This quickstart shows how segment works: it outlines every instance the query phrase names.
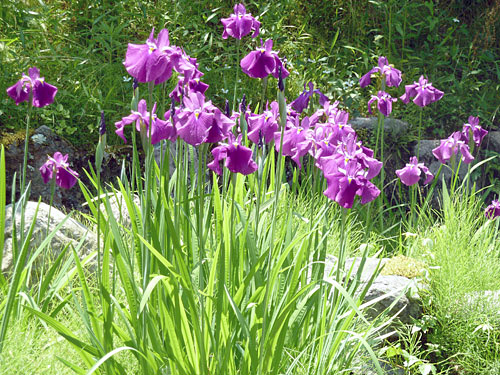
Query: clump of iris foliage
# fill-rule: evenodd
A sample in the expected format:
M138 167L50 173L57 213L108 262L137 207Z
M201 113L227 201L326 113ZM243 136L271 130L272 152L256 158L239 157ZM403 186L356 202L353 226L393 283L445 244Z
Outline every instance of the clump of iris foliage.
M485 274L480 266L497 255L499 203L495 199L481 215L471 173L494 158L475 162L486 131L481 125L483 112L461 116L462 129L445 138L432 152L442 164L435 177L416 155L392 177L384 175L384 120L397 105L403 112L416 113L416 137L422 137L426 115L449 96L434 72L419 72L403 81L404 69L388 63L397 59L389 32L386 47L389 57L367 58L365 66L353 75L369 97L367 111L379 110L373 150L365 146L349 124L349 113L334 97L349 100L318 84L304 83L304 91L288 100L294 73L307 79L290 54L284 59L287 43L266 21L265 12L258 14L238 3L230 15L230 7L215 8L205 22L222 22L223 35L205 33L208 49L192 50L181 42L186 25L170 30L159 27L130 39L128 47L112 39L133 21L109 30L108 39L96 40L100 46L116 46L116 51L97 51L110 62L99 67L101 75L119 57L123 62L117 81L133 82L112 111L101 105L119 94L110 89L104 101L94 102L101 111L98 130L95 164L78 173L70 168L68 156L57 152L39 169L45 182L56 188L72 188L78 181L90 210L87 220L98 236L97 249L82 261L71 245L49 265L43 277L31 279L30 265L49 250L49 237L36 249L30 249L30 232L14 241L15 266L11 274L1 278L3 299L0 332L0 355L17 342L11 332L26 332L38 321L41 329L60 334L73 353L56 357L73 372L117 374L326 374L356 371L362 357L381 375L377 354L415 373L456 366L467 371L488 371L481 361L497 356L495 326L480 318L472 333L478 335L477 344L464 347L445 321L453 315L464 333L470 332L467 313L458 314L455 298L473 298L465 292L497 288L494 275L479 288L464 288L461 295L451 293L458 273L451 270L450 239L465 225L476 236L459 244L469 248L463 268L469 267L483 244L488 249L475 264L478 276ZM387 200L383 188L389 179L401 190L408 186L408 200L397 207L403 229L417 231L415 241L399 239L401 251L424 259L432 243L429 280L434 299L425 300L428 313L432 314L433 330L416 325L434 346L424 350L411 338L389 347L382 344L385 314L368 321L363 298L371 283L360 283L361 268L352 273L344 268L347 255L367 256L380 243L369 235L375 225L383 234ZM26 117L26 136L34 118L46 116L62 95L72 96L69 88L32 66L17 83L11 79L7 93ZM132 144L133 162L110 185L102 186L100 175L110 130L105 118L113 118L115 135ZM433 194L442 168L451 170L449 185L442 178L441 213L431 213ZM121 195L132 223L125 227L111 211L111 197ZM233 77L214 94L209 75L215 80L218 62L229 64L221 76ZM232 53L200 63L213 44ZM26 175L27 147L20 180L20 192L29 191ZM0 158L0 189L6 189L4 150ZM332 271L325 275L325 261L329 252L338 258ZM292 160L292 177L286 179L285 156ZM76 2L84 14L93 12L93 6ZM148 3L139 3L144 19L148 18ZM461 164L468 165L465 179L458 178ZM5 191L1 191L0 212L5 213ZM393 3L384 7L392 23ZM85 173L91 182L87 187L78 178ZM17 204L24 210L27 193ZM366 221L357 217L362 204ZM473 353L463 361L461 349ZM1 12L14 12L20 9L8 6ZM427 196L420 185L430 185ZM145 155L143 164L139 162L139 151ZM106 21L105 14L92 25ZM335 49L338 32L329 51ZM84 88L85 76L77 82ZM447 275L455 275L447 285ZM434 6L424 3L432 13ZM488 334L485 344L481 333Z

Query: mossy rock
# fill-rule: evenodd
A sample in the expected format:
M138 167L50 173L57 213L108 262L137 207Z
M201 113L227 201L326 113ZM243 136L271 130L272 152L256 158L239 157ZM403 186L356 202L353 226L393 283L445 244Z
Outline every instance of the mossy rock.
M426 267L424 263L418 260L401 255L399 255L388 260L381 271L381 275L394 275L403 276L410 279L421 275Z
M25 130L19 130L15 132L11 132L3 133L0 137L0 144L4 145L4 147L7 147L13 144L18 145L23 142L24 142L25 138ZM30 129L29 133L30 137L33 133L34 135L34 130Z

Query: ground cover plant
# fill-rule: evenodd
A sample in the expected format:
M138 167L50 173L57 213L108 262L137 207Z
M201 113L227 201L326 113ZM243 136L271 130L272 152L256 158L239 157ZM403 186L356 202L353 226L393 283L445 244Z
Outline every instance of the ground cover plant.
M77 172L70 167L71 156L55 152L39 170L45 183L51 183L51 190L81 188L88 206L87 223L97 234L96 248L83 260L79 255L83 240L76 246L68 245L56 259L50 259L50 240L56 230L47 230L47 237L36 249L30 248L33 223L27 233L20 229L13 236L14 268L1 278L0 361L10 364L6 371L25 371L12 351L19 346L16 332L29 339L41 337L49 343L32 347L34 353L65 347L57 356L59 364L35 364L26 371L59 371L62 363L69 373L210 374L311 374L358 373L363 370L359 357L372 364L377 373L383 373L378 357L414 373L476 373L493 369L498 353L495 321L489 304L480 312L457 311L456 301L474 297L474 292L498 290L496 273L487 271L498 255L498 200L487 201L487 210L470 176L496 157L475 161L486 131L478 113L469 113L461 120L462 128L441 141L432 153L442 164L435 177L419 159L419 147L408 163L389 177L383 168L387 150L383 123L397 105L403 113L416 114L415 136L419 142L426 133L423 116L448 97L435 72L418 72L409 80L401 66L394 64L391 32L383 46L389 56L371 56L355 75L366 112L378 111L378 126L368 148L349 124L348 102L335 101L333 91L307 80L298 96L287 86L297 72L307 78L306 69L297 69L291 54L285 61L280 45L288 43L266 22L265 11L259 18L242 4L216 8L204 21L222 23L221 35L205 33L205 50L178 43L193 24L188 22L170 33L160 21L129 40L122 41L121 26L107 30L109 39L96 41L109 49L99 55L110 62L93 68L127 83L128 89L118 83L94 103L91 128L96 132L95 163ZM403 253L420 258L433 270L427 274L430 296L423 305L434 326L425 328L425 338L431 349L416 344L411 335L394 345L382 342L388 311L368 320L363 299L377 273L366 284L360 281L363 266L354 271L345 268L346 258L355 255L365 258L385 250L389 230L400 235L390 241ZM21 198L8 209L21 211L21 226L30 186L26 179L29 130L34 117L57 116L59 96L76 94L33 65L10 82L6 92L19 117L26 116L24 163L19 175ZM111 138L132 144L132 160L112 182L104 184L100 177L107 145ZM218 70L217 62L228 64L223 77L235 77L221 84L220 94L211 93L207 79ZM5 214L6 186L5 169L3 148L0 159L0 213ZM112 199L121 196L130 221L127 225L112 211ZM408 199L394 204L386 194L386 184L405 192ZM84 15L77 20L88 25L96 8L77 2ZM209 62L212 45L232 53ZM387 11L391 23L395 4L370 3ZM337 257L331 273L324 275L328 254ZM139 5L146 21L151 4L146 2ZM112 11L129 12L125 1ZM386 220L388 213L401 224L396 227ZM22 7L4 7L1 12L14 13ZM467 174L460 178L460 164L467 164ZM106 101L113 102L113 110L102 110ZM111 63L120 54L120 70ZM473 285L471 275L481 279L481 285ZM461 244L452 251L448 245L456 240ZM439 173L449 169L449 180ZM463 335L475 337L464 344ZM5 216L0 217L0 227L5 225ZM459 252L464 262L455 262ZM422 322L414 323L423 333Z

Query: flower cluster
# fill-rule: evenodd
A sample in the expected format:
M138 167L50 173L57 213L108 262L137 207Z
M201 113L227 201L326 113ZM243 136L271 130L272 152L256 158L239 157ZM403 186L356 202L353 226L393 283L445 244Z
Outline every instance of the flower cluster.
M27 101L31 98L33 107L43 107L53 103L57 91L56 87L45 82L44 77L40 77L40 72L38 68L33 67L28 70L28 75L23 74L21 79L15 84L7 89L7 93L15 102L17 106L22 102Z
M60 152L55 152L53 157L49 157L47 161L39 168L44 183L48 183L51 179L52 180L55 173L55 180L57 185L65 189L69 189L75 185L79 176L78 173L73 170L69 167L68 158L68 154L63 156Z
M310 116L301 117L294 109L292 104L287 107L287 119L282 139L279 125L278 102L272 102L262 114L248 114L248 137L253 143L257 144L263 141L267 143L274 141L276 150L289 157L300 167L302 158L308 154L314 158L315 164L322 172L327 182L327 189L323 192L326 196L335 201L345 208L352 208L356 196L361 197L361 204L369 203L381 193L378 189L370 180L379 174L383 164L373 157L373 151L363 146L358 139L354 130L348 122L349 118L348 113L338 108L338 102L332 103L321 93L320 100L323 106ZM315 93L311 84L309 93Z
M471 147L475 146L479 146L482 140L488 132L479 125L479 118L471 116L468 119L468 123L464 124L461 132L457 131L451 134L447 139L441 140L440 145L432 151L434 155L443 165L460 152L462 155L462 161L467 164L474 160L474 158L471 153Z

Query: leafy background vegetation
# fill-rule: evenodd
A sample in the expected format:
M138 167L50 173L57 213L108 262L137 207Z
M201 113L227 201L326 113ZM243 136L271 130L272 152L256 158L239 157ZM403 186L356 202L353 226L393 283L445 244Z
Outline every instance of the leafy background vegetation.
M302 89L303 83L312 80L322 90L348 107L353 115L366 114L366 102L370 94L359 88L358 78L376 63L376 56L384 55L404 73L404 83L410 84L423 73L446 94L442 100L424 111L426 137L445 137L452 130L458 130L469 115L479 116L484 127L495 130L498 126L498 111L500 107L500 64L498 34L500 27L500 2L496 0L471 1L467 0L444 2L397 0L371 1L307 1L285 0L276 2L246 2L248 10L262 22L262 38L273 38L276 48L287 60L292 73L288 83L288 97L292 100ZM226 99L231 99L235 76L236 47L233 40L223 40L220 19L232 13L233 1L92 1L30 0L16 2L3 2L0 8L0 88L4 90L32 65L38 66L45 77L61 89L55 105L38 112L33 124L46 124L78 146L95 144L100 109L106 111L108 120L117 121L122 115L130 96L131 81L122 64L127 43L143 43L153 27L169 29L172 43L184 47L190 56L197 57L210 89L206 94L220 107ZM3 131L22 129L23 110L5 96L0 101L0 126ZM416 106L398 106L393 115L416 125L419 115ZM259 42L244 38L240 57ZM252 103L257 100L260 90L244 90ZM248 77L240 75L243 87L253 87Z

